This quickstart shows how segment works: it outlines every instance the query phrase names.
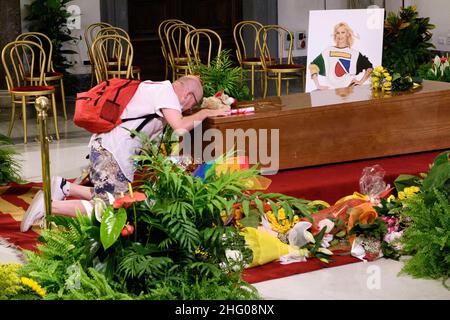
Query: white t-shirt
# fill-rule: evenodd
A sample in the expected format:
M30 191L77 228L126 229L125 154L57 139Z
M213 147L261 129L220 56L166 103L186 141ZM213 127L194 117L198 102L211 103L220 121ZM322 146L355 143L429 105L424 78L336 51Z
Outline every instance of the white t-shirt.
M162 109L167 108L182 111L178 98L174 91L170 81L155 82L149 81L143 81L139 86L134 95L121 115L121 119L139 117L154 113L163 118ZM126 178L131 182L133 181L135 169L132 159L130 157L139 153L141 147L141 143L138 137L132 138L126 128L130 130L135 129L141 124L144 119L138 119L136 120L126 121L109 132L100 134L94 134L91 138L89 148L94 139L101 137L101 145L112 154ZM162 118L155 118L146 125L141 131L149 136L152 140L160 138L163 129L164 123Z
M343 48L332 47L325 50L322 54L324 58L325 63L326 73L329 83L325 83L325 85L330 85L335 88L347 87L351 82L355 76L357 68L356 66L359 55L358 51L348 48L349 47Z

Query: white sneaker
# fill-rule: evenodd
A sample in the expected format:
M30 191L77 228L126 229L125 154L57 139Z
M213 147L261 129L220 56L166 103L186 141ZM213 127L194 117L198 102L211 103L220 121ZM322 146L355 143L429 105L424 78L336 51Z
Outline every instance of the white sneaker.
M35 221L43 217L45 208L44 199L44 194L42 190L41 190L37 192L30 205L26 211L21 222L21 224L20 228L21 232L26 232L31 228Z
M68 195L69 191L69 182L67 182L64 178L57 176L53 176L51 179L51 190L52 200L56 200L56 201L65 199Z
M39 190L36 194L27 210L24 215L21 224L20 231L24 232L28 231L37 220L41 219L44 215L45 208L44 199L44 194L42 190ZM68 194L69 190L69 183L63 177L54 176L51 180L51 189L52 201L57 200L62 200L66 198Z

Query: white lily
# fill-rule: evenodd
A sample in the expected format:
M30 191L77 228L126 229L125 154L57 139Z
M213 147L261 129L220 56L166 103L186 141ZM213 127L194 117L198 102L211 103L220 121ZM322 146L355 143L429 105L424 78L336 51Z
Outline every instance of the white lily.
M96 197L93 199L94 205L94 210L95 216L97 221L100 222L102 221L102 216L107 206L106 203L100 198Z
M326 234L323 238L321 242L321 247L326 248L330 247L330 242L333 240L334 236L330 234Z
M304 232L312 226L313 225L309 222L305 221L300 221L289 231L288 236L289 245L294 246L301 248L302 247L309 242L310 242L305 236Z
M115 201L115 198L114 197L111 193L107 192L106 192L110 206L111 204L112 206Z
M309 231L305 230L304 232L304 236L307 241L311 243L315 243L316 242L314 237Z
M318 251L319 252L323 253L327 255L333 255L333 252L325 248L319 248Z
M330 233L334 227L335 225L336 224L332 221L328 219L322 219L318 224L319 230L322 230L325 226L326 228L326 229L325 233Z

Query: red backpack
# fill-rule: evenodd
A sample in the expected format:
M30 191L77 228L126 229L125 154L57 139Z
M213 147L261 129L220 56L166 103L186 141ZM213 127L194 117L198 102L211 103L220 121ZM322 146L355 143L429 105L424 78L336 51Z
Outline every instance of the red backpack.
M92 88L89 91L77 94L75 107L74 122L77 126L81 127L92 133L103 133L108 132L123 122L131 120L144 119L140 126L135 130L139 131L151 120L158 116L155 114L134 118L121 119L121 115L124 110L136 91L141 81L139 80L132 80L126 79L114 78L107 81L103 82Z

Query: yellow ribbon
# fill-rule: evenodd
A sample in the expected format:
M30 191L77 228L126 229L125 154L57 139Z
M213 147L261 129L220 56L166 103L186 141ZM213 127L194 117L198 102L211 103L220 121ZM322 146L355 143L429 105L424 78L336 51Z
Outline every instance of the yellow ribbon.
M338 200L335 204L336 205L338 205L348 200L357 199L363 200L365 201L369 201L369 197L370 196L361 194L358 192L354 192L352 195L346 196Z

